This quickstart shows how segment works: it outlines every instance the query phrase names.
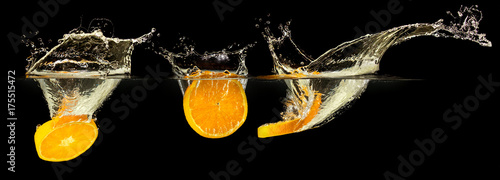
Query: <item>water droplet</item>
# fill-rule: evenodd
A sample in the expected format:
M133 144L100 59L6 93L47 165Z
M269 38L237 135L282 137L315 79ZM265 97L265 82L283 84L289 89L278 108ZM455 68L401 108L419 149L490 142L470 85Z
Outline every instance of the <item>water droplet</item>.
M289 28L291 21L287 21L284 25L280 24L278 28L282 33L280 37L275 37L268 27L264 27L264 32L262 32L271 50L277 56L273 56L276 71L280 74L287 74L293 72L299 66L307 66L299 71L314 71L333 72L337 75L352 75L350 73L368 73L377 71L379 62L381 57L390 46L420 36L450 37L463 40L469 40L477 43L483 46L491 46L491 42L485 36L487 35L478 33L478 26L482 16L481 11L477 10L475 5L471 7L462 7L457 14L447 12L453 18L450 22L444 23L443 19L433 23L418 23L405 25L380 32L375 36L365 36L356 40L343 43L341 47L336 47L335 52L329 52L330 56L322 56L317 59L311 58L295 45L290 36L291 32ZM352 67L341 66L335 61L340 62L347 59L358 62L363 65L362 70L356 72L350 71ZM346 48L355 48L357 53L353 54L354 51ZM405 32L404 36L395 32ZM386 39L391 41L379 41L379 39ZM372 37L378 37L376 40ZM289 49L293 51L285 51Z

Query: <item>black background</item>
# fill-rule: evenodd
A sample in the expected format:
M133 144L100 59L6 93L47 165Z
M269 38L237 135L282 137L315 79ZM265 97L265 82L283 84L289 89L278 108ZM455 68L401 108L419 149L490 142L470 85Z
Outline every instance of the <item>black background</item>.
M449 138L443 143L437 145L434 154L425 157L425 161L406 179L498 178L500 170L498 148L499 137L498 124L498 91L480 103L479 108L455 131L441 119L445 111L474 93L475 88L479 85L478 76L488 77L491 73L494 81L500 81L496 52L497 4L480 1L456 1L444 2L399 0L404 11L391 17L390 24L382 29L418 22L433 22L446 16L446 11L456 12L462 4L467 5L478 4L484 17L479 29L494 43L492 48L483 47L471 42L430 37L417 38L389 49L382 59L379 74L422 79L417 81L372 81L367 90L353 106L330 123L317 129L274 138L266 144L257 140L261 145L253 147L248 140L255 138L258 126L271 121L275 115L271 109L282 109L281 101L285 94L284 84L273 81L251 80L246 89L249 107L249 114L245 123L236 133L224 139L206 139L196 134L185 121L182 106L182 95L175 80L165 80L155 89L147 92L147 98L139 103L124 120L120 120L121 113L113 112L110 107L112 102L142 83L142 77L146 74L145 67L160 67L161 71L171 71L168 62L157 55L140 47L134 50L132 75L137 78L123 81L97 112L98 119L110 118L114 128L110 133L100 133L101 142L97 143L83 156L72 161L60 163L56 167L69 167L60 177L64 179L97 179L133 177L154 178L210 179L209 173L223 171L228 163L237 162L241 172L231 175L230 179L338 178L347 179L384 179L384 172L389 171L397 174L399 154L407 159L411 151L418 149L413 140L430 138L433 128L443 128ZM369 12L387 9L387 1L360 1L338 2L312 1L243 1L230 12L225 12L223 22L219 18L211 1L154 2L146 1L124 2L72 1L60 7L56 16L49 18L47 24L39 29L39 34L34 38L51 39L55 42L65 33L81 24L86 27L93 18L106 18L112 21L115 29L114 36L121 38L135 38L150 31L154 26L161 35L159 41L168 46L176 43L179 36L186 36L193 40L198 52L219 50L233 43L247 44L257 42L256 46L249 51L246 62L251 76L271 74L272 60L259 29L255 28L256 19L271 14L271 27L276 30L277 24L292 20L291 28L295 42L314 58L327 50L355 37L354 27L364 28L367 23L375 20ZM18 120L16 124L16 173L7 173L17 179L35 177L45 179L57 179L53 164L37 158L33 140L35 126L50 119L46 103L36 83L30 79L23 79L25 60L30 50L21 48L19 53L15 53L5 35L10 32L20 35L23 15L29 19L41 9L35 1L15 1L5 5L2 43L8 70L15 69L17 77L16 108ZM247 152L253 149L252 153L241 153L239 147Z

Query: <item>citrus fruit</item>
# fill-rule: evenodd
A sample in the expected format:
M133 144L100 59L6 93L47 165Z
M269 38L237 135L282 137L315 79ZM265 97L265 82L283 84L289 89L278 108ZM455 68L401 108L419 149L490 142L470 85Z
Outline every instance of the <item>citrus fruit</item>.
M214 79L217 78L224 78L237 77L237 75L227 72L216 72L204 71L203 73L199 72L191 75L187 78L199 78L204 80L194 80L186 90L183 101L183 105L185 116L191 128L200 135L207 138L220 138L228 136L235 132L244 122L246 118L248 109L247 101L244 89L239 81L235 79Z
M93 119L89 121L86 115L68 115L70 116L55 117L51 120L38 127L34 135L36 150L39 157L44 160L55 162L65 161L73 159L77 157L91 147L98 135L98 129Z
M314 93L314 99L308 113L307 114L304 118L281 121L275 123L271 123L265 124L259 127L258 130L258 137L260 138L264 138L282 135L298 132L305 130L306 129L301 129L310 122L317 115L320 108L320 106L322 102L321 97L321 93Z

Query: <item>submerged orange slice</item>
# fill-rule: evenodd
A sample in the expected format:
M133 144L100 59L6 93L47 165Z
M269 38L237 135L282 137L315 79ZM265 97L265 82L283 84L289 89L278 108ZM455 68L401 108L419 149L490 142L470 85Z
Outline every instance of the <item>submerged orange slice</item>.
M90 148L95 141L98 135L98 129L93 119L89 121L86 115L82 115L74 116L68 116L56 117L37 128L34 138L37 153L40 158L47 161L57 162L70 160L76 158Z
M228 73L229 72L220 73L205 71L205 72L192 75L188 78L200 78L204 80L194 80L192 83L186 90L183 101L183 106L185 115L190 127L200 135L207 138L220 138L228 136L235 132L244 122L247 116L248 108L247 101L244 89L239 81L235 79L210 79L213 78L223 78L236 77L236 75Z
M303 130L302 127L303 127L309 123L310 123L313 118L317 115L320 108L320 106L322 102L321 97L321 93L315 93L314 96L314 100L306 117L305 117L301 119L296 119L265 124L259 127L258 130L258 137L260 138L264 138L282 135L298 132Z

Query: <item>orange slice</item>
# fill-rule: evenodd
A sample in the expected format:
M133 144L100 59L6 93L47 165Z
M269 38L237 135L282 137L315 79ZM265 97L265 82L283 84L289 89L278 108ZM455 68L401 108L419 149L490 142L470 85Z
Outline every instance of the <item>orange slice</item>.
M322 102L321 97L321 93L314 93L314 99L307 116L302 119L296 119L265 124L259 127L258 130L258 137L260 138L264 138L282 135L303 131L301 128L308 124L317 114L319 110L320 106Z
M56 117L37 128L34 138L37 153L40 158L47 161L57 162L70 160L76 158L90 148L95 141L98 135L98 129L93 119L89 121L86 115L80 115L78 116L70 116Z
M88 116L86 115L65 115L67 116L58 117L54 117L53 120L54 121L53 123L54 127L57 127L68 123L79 122L89 122Z
M220 73L205 71L206 72L194 74L188 78L200 78L204 80L194 80L191 85L187 88L184 96L183 103L184 112L187 120L191 128L200 135L207 138L222 138L230 135L236 131L244 122L246 118L248 110L246 95L241 83L235 79L212 79L215 78L236 77L237 75L227 72Z

